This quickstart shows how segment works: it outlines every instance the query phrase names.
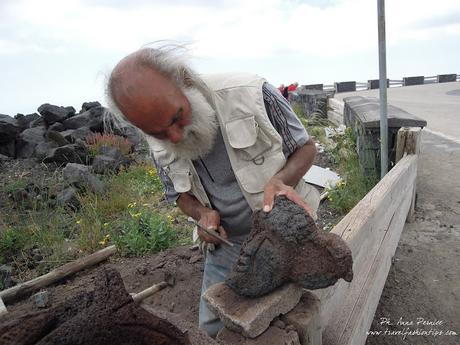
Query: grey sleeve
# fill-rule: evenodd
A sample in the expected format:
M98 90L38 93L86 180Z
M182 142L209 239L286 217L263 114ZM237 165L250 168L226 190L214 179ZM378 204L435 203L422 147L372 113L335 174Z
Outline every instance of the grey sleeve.
M168 202L172 203L176 202L180 194L179 193L175 191L174 186L171 180L166 173L162 167L158 165L158 164L154 158L153 154L151 154L151 157L158 174L159 177L163 185L164 191L165 196Z
M304 145L310 138L307 132L288 102L278 91L275 87L268 83L264 83L262 88L265 106L269 118L274 127L281 136L283 140L283 152L287 158L298 148Z

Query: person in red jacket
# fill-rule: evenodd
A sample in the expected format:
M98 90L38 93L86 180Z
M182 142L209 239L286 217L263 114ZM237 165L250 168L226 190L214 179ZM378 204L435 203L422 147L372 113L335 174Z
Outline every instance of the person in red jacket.
M294 82L294 83L289 85L288 87L288 91L290 92L292 91L296 91L296 90L298 86L298 82Z

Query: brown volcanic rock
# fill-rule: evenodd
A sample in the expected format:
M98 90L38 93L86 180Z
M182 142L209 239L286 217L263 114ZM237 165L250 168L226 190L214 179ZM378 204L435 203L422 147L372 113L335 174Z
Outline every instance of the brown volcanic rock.
M9 315L5 320L0 317L0 343L7 345L24 345L28 344L45 345L103 345L131 344L144 345L186 345L213 345L217 343L201 331L185 322L180 321L169 313L160 312L156 313L151 307L147 310L133 303L132 299L126 291L122 280L118 272L112 269L106 269L96 283L96 289L91 292L84 292L58 306L44 311L19 315Z
M286 282L295 282L308 289L315 289L324 288L334 284L341 278L350 282L353 276L352 267L352 253L346 244L338 235L318 230L312 218L307 215L302 208L283 196L276 198L273 210L268 213L258 210L253 215L251 233L242 247L239 258L225 282L235 291L242 296L255 297L261 296L273 290Z

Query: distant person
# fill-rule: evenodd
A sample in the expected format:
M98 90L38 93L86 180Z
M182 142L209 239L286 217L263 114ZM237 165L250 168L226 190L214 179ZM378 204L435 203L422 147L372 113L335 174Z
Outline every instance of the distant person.
M287 100L289 100L289 96L288 87L284 87L282 93L283 97Z
M298 82L295 82L293 83L288 86L288 90L289 92L296 91L298 87Z

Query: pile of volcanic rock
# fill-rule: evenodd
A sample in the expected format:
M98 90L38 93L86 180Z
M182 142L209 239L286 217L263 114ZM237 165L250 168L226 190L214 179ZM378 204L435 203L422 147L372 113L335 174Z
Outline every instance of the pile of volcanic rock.
M47 309L31 312L11 312L0 317L0 343L6 345L73 345L77 344L86 345L154 345L218 345L215 341L194 326L179 319L177 315L157 310L151 306L137 305L125 289L122 278L116 270L110 269L105 269L96 281L94 290L81 292L58 305Z
M95 156L90 150L86 139L97 134L103 134L107 132L126 138L135 150L141 147L142 138L134 128L127 126L120 128L113 125L108 112L99 102L84 102L78 114L72 106L63 107L46 103L40 106L37 113L25 115L19 114L13 117L0 114L0 162L16 159L34 159L39 163L51 164L55 166L64 167L64 180L67 186L56 194L58 201L73 208L79 208L79 203L75 193L84 189L99 193L104 193L104 185L95 174L102 174L117 171L121 165L128 165L131 160L116 147L103 146ZM10 196L13 200L19 203L28 200L35 200L40 193L41 186L32 183L25 188Z

